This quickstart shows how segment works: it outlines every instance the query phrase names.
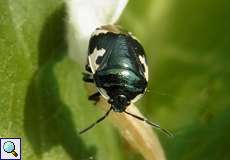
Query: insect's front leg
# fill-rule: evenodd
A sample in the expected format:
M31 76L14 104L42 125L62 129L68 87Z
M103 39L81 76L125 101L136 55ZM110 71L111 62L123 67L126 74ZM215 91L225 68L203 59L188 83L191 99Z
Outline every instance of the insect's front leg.
M86 72L81 73L83 74L83 81L86 82L90 83L94 83L93 74L90 66L89 63L88 58L87 60L87 64L86 62L85 68Z
M83 81L86 82L90 83L94 83L93 75L92 74L83 72L82 75L83 73Z
M87 63L85 66L85 70L91 73L92 73L92 71L90 67L88 60Z
M94 105L95 105L99 102L101 94L98 92L97 92L93 94L88 97L88 100L94 101Z

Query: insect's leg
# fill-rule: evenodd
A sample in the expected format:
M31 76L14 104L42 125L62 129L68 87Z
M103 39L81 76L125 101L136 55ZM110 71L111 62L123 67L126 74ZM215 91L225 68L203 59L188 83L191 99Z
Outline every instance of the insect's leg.
M87 131L92 128L97 124L104 120L109 114L112 109L112 107L110 107L110 108L105 114L105 115L100 118L95 122L91 124L91 125L79 132L81 134L85 133Z
M86 64L85 66L85 70L91 73L92 73L92 71L89 65L90 64Z
M94 101L95 106L98 102L99 102L101 94L98 92L97 92L93 94L88 97L88 100Z
M83 81L90 83L94 83L94 81L91 68L89 64L89 60L87 58L87 62L85 66L85 70L90 73L84 73L86 72L82 73L83 75Z
M92 73L92 72L91 68L89 64L89 60L87 58L87 62L85 66L85 70L91 73Z
M148 124L154 127L159 129L164 133L170 137L171 137L175 136L169 131L163 128L161 128L161 126L152 122L147 119L143 117L141 117L126 111L124 111L125 113L139 120L143 121Z
M83 81L86 82L90 83L94 83L93 75L88 73L83 72L82 75L83 73Z

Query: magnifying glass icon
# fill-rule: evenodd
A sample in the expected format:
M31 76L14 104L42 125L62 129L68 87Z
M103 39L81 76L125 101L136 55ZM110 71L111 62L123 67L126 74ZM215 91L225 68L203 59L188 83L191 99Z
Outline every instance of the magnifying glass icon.
M13 142L9 141L5 142L3 145L3 149L5 152L13 154L16 158L18 155L15 150L15 146Z

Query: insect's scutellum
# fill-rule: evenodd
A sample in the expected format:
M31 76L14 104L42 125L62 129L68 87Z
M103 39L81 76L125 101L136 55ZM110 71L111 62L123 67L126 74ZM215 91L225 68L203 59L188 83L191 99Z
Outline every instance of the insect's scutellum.
M99 96L102 95L106 99L111 106L109 110L100 118L94 123L85 129L80 132L81 134L87 131L106 118L112 110L115 112L123 112L152 126L159 129L169 136L173 136L170 132L162 128L158 125L146 119L133 114L126 111L126 109L130 104L135 102L141 98L145 93L147 89L148 79L148 67L145 53L143 48L139 41L129 32L122 30L119 26L111 25L107 25L96 29L94 33L92 33L89 43L87 64L86 65L86 69L87 73L84 73L84 78L82 79L86 82L94 83L98 90L98 92L90 96L88 100L94 100L96 103L99 99Z

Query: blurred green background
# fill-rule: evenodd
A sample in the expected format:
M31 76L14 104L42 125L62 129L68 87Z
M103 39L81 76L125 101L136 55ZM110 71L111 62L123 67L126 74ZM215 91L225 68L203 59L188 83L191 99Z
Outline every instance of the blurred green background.
M22 137L23 147L23 159L37 160L66 159L84 160L89 159L108 160L143 160L142 156L135 152L119 134L109 121L105 121L83 136L78 136L78 131L93 121L101 114L100 110L94 107L92 103L87 100L87 95L81 77L81 67L66 56L67 49L65 39L65 12L64 1L50 0L46 1L26 0L21 1L9 0L0 0L0 7L0 114L0 137ZM143 1L130 1L119 22L125 28L133 32L141 41L148 56L150 71L149 93L137 104L146 117L158 122L165 128L172 129L176 138L170 139L161 133L159 135L167 156L168 160L229 160L230 132L230 101L229 97L230 85L229 55L230 45L230 0L192 0L188 1L178 0L171 1L163 0L147 0Z

